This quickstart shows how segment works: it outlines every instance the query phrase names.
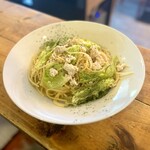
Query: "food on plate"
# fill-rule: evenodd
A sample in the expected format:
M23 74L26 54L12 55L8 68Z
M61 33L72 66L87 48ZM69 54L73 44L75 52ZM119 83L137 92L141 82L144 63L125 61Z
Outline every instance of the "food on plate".
M56 105L64 107L65 106L76 106L83 103L100 98L107 94L113 87L115 87L120 79L121 73L125 68L126 64L122 63L117 56L112 56L110 52L106 50L99 45L91 41L76 37L71 38L64 38L57 40L50 40L44 43L40 48L40 50L36 57L33 60L29 73L29 79L31 83L41 94L45 95L51 99Z

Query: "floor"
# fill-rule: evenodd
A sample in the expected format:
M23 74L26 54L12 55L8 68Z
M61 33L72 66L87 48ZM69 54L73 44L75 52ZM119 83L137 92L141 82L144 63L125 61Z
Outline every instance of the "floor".
M27 135L24 133L20 131L14 126L4 118L1 115L0 118L0 150L46 150L38 144L32 139Z
M13 138L3 149L4 150L46 150L38 144L32 139L24 133L23 133L19 131Z
M120 31L129 37L135 44L140 45L147 48L150 48L150 41L149 43L150 35L150 23L149 23L142 21L136 19L137 14L139 13L138 10L139 3L137 2L140 0L124 0L122 3L122 0L116 0L117 2L113 10L113 11L110 22L110 26ZM150 18L150 13L149 11L148 18Z
M5 119L2 117L0 117L0 150L6 145L7 145L8 141L9 141L13 138L16 133L17 135L18 129L15 127Z
M145 47L150 48L150 41L149 43L150 35L150 24L136 19L136 17L138 9L138 0L116 0L116 3L113 10L111 17L110 23L109 25L114 28L120 31L132 39L135 44L144 46ZM32 139L20 131L7 121L4 118L0 117L0 137L2 137L0 140L0 149L7 150L45 150L39 145ZM10 132L9 133L8 135L6 131Z

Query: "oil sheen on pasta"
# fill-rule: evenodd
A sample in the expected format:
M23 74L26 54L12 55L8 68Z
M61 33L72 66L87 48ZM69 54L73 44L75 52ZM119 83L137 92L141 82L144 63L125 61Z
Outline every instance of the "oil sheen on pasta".
M109 90L116 86L120 78L120 73L125 69L125 64L119 61L118 57L112 57L110 53L99 45L91 41L75 37L73 38L65 38L54 41L55 40L48 41L43 44L40 49L38 54L32 63L29 74L29 80L34 87L42 94L50 98L56 105L64 107L65 106L71 106L69 105L75 106L93 100L101 98L109 92Z

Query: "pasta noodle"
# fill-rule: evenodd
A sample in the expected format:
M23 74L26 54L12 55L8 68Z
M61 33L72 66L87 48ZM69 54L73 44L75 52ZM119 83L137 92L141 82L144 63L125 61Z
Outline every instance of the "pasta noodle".
M120 80L121 74L125 67L125 65L122 65L117 57L112 57L110 53L106 50L102 49L102 47L95 43L91 41L75 37L75 38L64 39L60 39L56 41L56 42L52 40L47 42L43 44L37 56L33 59L31 67L29 73L29 80L32 85L43 95L48 97L57 105L63 107L71 105L75 106L92 100L97 99L108 93L110 89L117 85L118 81Z

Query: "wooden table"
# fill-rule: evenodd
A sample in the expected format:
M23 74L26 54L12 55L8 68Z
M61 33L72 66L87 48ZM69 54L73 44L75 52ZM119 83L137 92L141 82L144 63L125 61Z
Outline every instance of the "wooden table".
M26 8L3 0L0 0L0 114L11 122L21 130L26 133L38 142L44 147L48 149L57 150L150 150L150 50L145 49L140 47L141 52L144 58L146 67L146 77L143 88L140 93L132 103L125 109L118 114L106 120L90 124L85 125L71 126L63 126L46 123L38 120L30 116L22 111L11 101L6 92L3 85L2 76L3 65L7 55L16 42L28 33L37 28L44 25L51 23L57 22L62 20Z

